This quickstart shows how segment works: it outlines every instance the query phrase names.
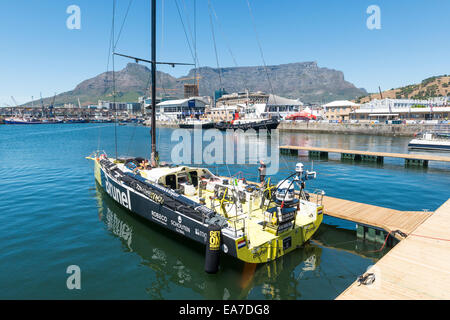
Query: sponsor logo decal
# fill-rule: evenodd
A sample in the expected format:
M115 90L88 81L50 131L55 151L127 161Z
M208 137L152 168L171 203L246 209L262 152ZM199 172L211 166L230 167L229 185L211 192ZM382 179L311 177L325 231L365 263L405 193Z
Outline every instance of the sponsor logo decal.
M129 190L126 191L128 192L122 192L119 188L115 187L106 177L106 182L105 187L106 191L114 200L130 210L131 210L131 206Z
M204 238L206 242L207 235L206 233L196 228L195 229L195 235L199 236Z
M184 235L186 233L184 232L190 233L190 228L184 225L179 222L172 220L171 221L171 225L176 228L175 229L176 231ZM179 215L178 220L181 220L181 218Z
M209 241L209 246L210 250L219 250L220 248L220 231L209 231L210 238Z
M152 218L152 219L156 221L165 225L167 225L167 217L157 212L153 211L151 212Z
M136 184L136 190L142 193L152 200L153 201L159 204L163 204L164 202L164 198L160 195L157 194L153 192L143 188L138 184L137 186Z

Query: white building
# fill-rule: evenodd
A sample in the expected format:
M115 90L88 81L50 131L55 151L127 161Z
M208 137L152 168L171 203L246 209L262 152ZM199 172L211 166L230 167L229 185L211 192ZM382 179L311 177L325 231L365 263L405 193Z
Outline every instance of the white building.
M271 94L270 94L266 103L265 110L264 108L263 116L270 118L273 117L279 117L284 119L288 114L299 112L302 107L303 107L303 103L298 99L290 99Z
M450 107L448 104L448 97L438 97L426 100L406 99L386 99L378 100L376 99L362 105L360 109L351 113L350 118L351 120L364 121L369 121L404 120L427 121L431 120L436 121L440 121L447 120L450 114Z
M192 98L173 100L169 100L161 102L156 105L156 119L163 121L172 121L189 118L199 118L204 116L207 105L208 107L207 101L201 97L192 97Z
M261 92L251 93L247 93L247 95L240 93L229 94L219 99L216 107L211 109L207 116L213 121L230 120L234 119L234 115L237 111L239 114L239 118L253 119L254 118L270 118L275 117L284 118L289 114L298 112L303 107L303 103L299 100L290 99L271 94L265 94Z

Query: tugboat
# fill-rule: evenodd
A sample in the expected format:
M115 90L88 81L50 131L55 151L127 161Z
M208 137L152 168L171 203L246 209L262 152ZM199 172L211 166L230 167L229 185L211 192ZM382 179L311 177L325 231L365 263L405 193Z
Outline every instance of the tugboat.
M205 262L205 272L216 273L219 268L219 258L221 252L250 263L263 263L274 260L299 248L318 230L323 218L322 191L317 191L313 201L305 190L305 180L316 177L316 173L304 171L301 163L297 164L295 172L276 185L271 184L270 180L262 185L248 182L244 179L227 178L215 175L207 169L187 166L171 166L159 164L156 149L156 65L163 62L156 62L156 0L152 0L152 61L126 56L136 61L144 61L152 64L151 162L142 158L109 157L104 151L96 151L87 158L94 161L94 174L96 182L117 203L129 211L182 236L206 245ZM172 65L181 63L165 63Z

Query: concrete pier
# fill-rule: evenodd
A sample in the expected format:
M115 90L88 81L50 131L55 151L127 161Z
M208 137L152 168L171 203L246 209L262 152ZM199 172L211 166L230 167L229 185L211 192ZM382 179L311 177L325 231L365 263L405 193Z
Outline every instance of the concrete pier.
M329 153L337 153L341 154L341 159L345 160L362 161L375 161L381 163L383 162L385 157L396 158L401 158L405 159L405 166L413 165L428 166L428 161L433 161L450 162L450 157L444 156L438 156L430 154L402 154L398 153L376 152L356 150L351 150L331 148L308 147L290 146L281 146L280 149L281 154L297 155L299 151L308 151L309 156L317 157L318 155L321 157L327 158Z

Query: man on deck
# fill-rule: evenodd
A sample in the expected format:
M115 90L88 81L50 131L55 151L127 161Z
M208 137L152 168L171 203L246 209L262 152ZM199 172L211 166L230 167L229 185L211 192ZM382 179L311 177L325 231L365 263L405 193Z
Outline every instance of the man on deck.
M263 186L265 180L266 172L266 166L262 160L260 160L260 167L258 168L259 172L260 180L260 182Z

